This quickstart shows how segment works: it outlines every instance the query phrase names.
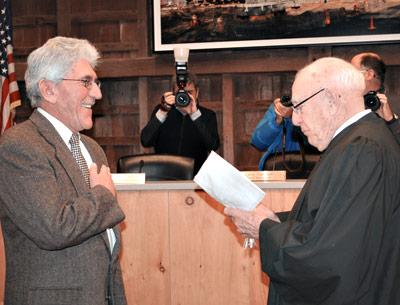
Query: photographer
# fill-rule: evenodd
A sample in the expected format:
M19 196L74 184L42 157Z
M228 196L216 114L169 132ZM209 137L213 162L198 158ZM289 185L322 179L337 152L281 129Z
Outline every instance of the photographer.
M316 160L318 153L317 149L310 145L304 135L298 127L293 126L291 118L292 114L292 108L286 103L290 101L290 97L284 97L275 99L266 112L263 118L257 125L251 137L251 144L257 149L261 151L265 151L259 162L259 170L279 170L283 169L287 171L287 178L306 178L312 169L314 163L310 159ZM277 160L279 155L280 161L284 153L287 157L281 169L281 162ZM269 168L272 161L274 168ZM301 161L294 162L294 158Z
M252 135L251 144L259 150L265 152L261 158L259 164L259 170L265 169L267 161L274 157L272 156L285 150L289 153L299 151L304 142L306 153L315 154L315 149L307 143L302 133L293 126L291 118L292 114L292 109L283 105L280 98L277 98L267 111L262 119L256 127ZM368 95L368 103L371 109L386 121L393 134L400 144L400 121L397 116L392 110L388 101L387 97L384 93L384 84L386 67L380 56L375 53L359 53L352 58L351 64L363 73L365 82L365 87L364 96ZM282 143L285 138L286 143Z
M194 174L196 174L207 157L210 151L218 149L220 143L219 139L216 115L215 112L199 105L198 97L199 91L195 74L187 73L186 85L184 89L190 98L190 101L187 106L182 106L176 105L175 96L178 91L177 81L175 75L172 79L172 91L164 93L161 99L161 103L155 107L147 124L141 132L141 142L144 147L154 147L154 153L179 155L194 158L195 162L194 169Z
M384 91L384 86L386 67L384 62L378 54L369 52L360 53L354 56L351 60L351 64L363 73L365 81L365 100L367 96L374 102L374 95L377 100L377 105L378 109L372 109L382 118L386 121L393 134L399 139L400 133L400 123L396 114L392 110Z

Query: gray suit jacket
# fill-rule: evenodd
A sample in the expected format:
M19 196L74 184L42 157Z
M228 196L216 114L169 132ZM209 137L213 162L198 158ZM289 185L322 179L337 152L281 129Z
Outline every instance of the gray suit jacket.
M126 303L118 257L120 245L120 233L116 225L123 220L124 215L116 200L105 187L99 186L89 189L86 185L77 164L68 148L49 121L36 111L28 120L8 130L0 139L0 216L4 238L6 255L6 276L5 305L106 305L110 298L110 304L122 305ZM82 139L97 166L107 163L104 153L99 145L91 139L82 135ZM106 229L113 226L117 240L112 253L110 252Z

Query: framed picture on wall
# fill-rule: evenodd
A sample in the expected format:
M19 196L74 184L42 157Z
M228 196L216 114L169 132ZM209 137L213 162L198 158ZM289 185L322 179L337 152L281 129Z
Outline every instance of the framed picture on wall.
M281 0L153 0L153 39L154 51L168 51L176 47L186 47L190 49L209 49L277 46L294 46L328 44L349 44L393 42L400 41L400 0L291 0L287 1Z

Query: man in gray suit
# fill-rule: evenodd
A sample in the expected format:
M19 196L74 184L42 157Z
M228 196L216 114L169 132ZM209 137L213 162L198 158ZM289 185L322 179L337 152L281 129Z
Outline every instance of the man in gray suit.
M6 274L5 305L125 305L126 301L118 258L120 243L120 234L117 226L125 217L117 202L115 189L105 155L99 145L78 132L92 127L92 107L102 96L94 68L99 57L97 50L86 40L62 37L54 37L29 55L25 77L27 93L35 110L28 120L8 130L0 140L0 214L5 244L6 258ZM76 147L70 138L76 139Z

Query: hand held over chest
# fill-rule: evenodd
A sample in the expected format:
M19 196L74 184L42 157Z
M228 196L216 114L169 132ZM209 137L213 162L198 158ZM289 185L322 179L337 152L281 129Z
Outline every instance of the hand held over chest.
M110 172L110 168L104 165L101 166L100 171L98 171L98 166L94 163L93 162L89 169L90 179L90 183L91 187L94 187L98 185L101 185L107 188L113 195L114 196L116 196L116 192L114 182L113 184L112 176Z

